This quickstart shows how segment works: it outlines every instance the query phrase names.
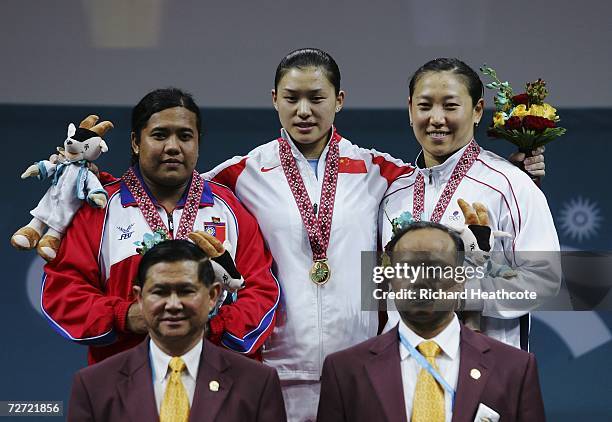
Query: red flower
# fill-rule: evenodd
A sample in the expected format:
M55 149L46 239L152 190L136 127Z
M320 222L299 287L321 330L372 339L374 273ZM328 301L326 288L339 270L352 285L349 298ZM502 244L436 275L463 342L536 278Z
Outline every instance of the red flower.
M528 105L529 96L525 93L524 93L513 96L511 99L512 102L515 106L521 104Z
M506 122L504 126L505 130L514 130L512 129L520 130L521 126L521 120L520 118L516 116L511 116Z
M528 116L524 116L522 121L524 128L530 130L534 130L540 132L548 128L555 128L555 122L551 120L542 117L534 116L526 115Z

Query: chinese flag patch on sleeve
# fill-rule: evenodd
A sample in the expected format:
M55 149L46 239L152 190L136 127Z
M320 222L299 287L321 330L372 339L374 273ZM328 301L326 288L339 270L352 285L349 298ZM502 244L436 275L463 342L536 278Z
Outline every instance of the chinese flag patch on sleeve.
M353 173L351 174L367 173L366 165L364 160L358 159L354 159L347 157L340 157L338 167L338 173Z

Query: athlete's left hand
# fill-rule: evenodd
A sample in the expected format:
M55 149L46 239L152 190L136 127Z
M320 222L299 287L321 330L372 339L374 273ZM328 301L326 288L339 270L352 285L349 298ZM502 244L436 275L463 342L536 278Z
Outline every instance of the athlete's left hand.
M527 171L532 178L540 178L545 176L545 161L544 157L545 147L543 146L532 151L532 156L525 159L525 154L521 152L515 152L509 157L509 161L516 165L520 165L522 162L526 173Z

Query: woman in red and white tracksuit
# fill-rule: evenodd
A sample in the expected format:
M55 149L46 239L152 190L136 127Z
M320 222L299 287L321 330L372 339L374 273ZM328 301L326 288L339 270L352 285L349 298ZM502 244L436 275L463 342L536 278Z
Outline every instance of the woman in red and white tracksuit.
M344 92L340 90L340 73L334 60L325 52L314 49L304 49L291 52L278 66L272 96L283 128L280 137L256 148L243 157L236 157L219 165L205 176L230 187L258 221L267 244L274 258L273 270L281 284L283 292L273 333L264 346L263 361L276 368L281 378L289 421L315 420L318 402L319 382L323 361L328 354L356 344L376 335L378 326L377 312L363 312L361 304L361 278L360 269L361 251L375 251L377 247L377 218L380 201L391 183L400 175L409 175L414 171L412 167L383 153L358 147L340 135L333 126L334 115L344 106ZM312 282L311 272L316 255L325 257L331 275L327 281ZM320 239L311 240L308 228L323 234ZM330 219L332 223L326 228L324 223Z

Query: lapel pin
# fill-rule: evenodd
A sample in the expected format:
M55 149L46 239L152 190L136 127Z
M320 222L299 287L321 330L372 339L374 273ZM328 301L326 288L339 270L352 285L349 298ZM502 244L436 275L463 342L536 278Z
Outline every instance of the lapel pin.
M471 378L478 380L481 376L481 372L477 369L473 368L475 369L471 369L470 374Z
M218 381L214 380L212 381L210 381L209 386L210 391L216 392L218 391L220 386Z

